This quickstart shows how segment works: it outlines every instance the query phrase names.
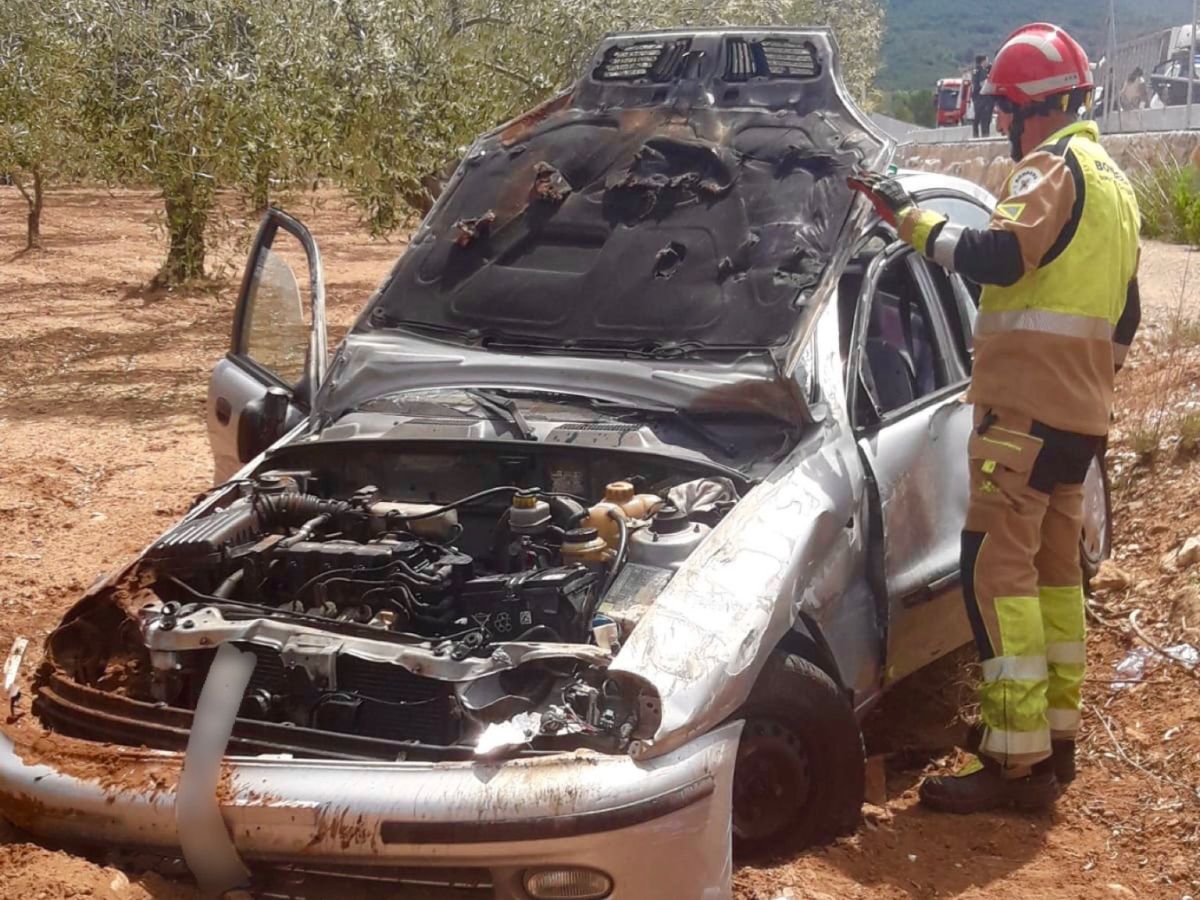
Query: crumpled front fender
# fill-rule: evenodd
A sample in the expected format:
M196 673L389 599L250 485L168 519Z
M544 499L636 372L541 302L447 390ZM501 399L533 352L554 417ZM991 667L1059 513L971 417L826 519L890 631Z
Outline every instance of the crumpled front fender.
M634 756L653 756L670 751L726 720L746 701L771 652L795 624L798 610L817 610L841 597L855 558L861 554L858 532L846 526L854 518L857 463L854 446L838 423L832 421L805 443L765 482L751 491L682 567L630 635L610 669L613 674L627 672L653 684L660 696L662 716L654 736L633 747Z

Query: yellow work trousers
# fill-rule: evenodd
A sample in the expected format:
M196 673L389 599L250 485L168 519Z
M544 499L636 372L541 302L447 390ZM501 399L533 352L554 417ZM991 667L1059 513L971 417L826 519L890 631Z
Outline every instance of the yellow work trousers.
M979 695L984 733L980 751L1007 766L1029 765L1050 756L1051 738L1074 739L1080 724L1080 692L1085 670L1085 622L1080 555L1084 479L1103 439L1055 430L1012 411L978 408L969 445L970 499L962 543L962 576L967 609L983 666Z

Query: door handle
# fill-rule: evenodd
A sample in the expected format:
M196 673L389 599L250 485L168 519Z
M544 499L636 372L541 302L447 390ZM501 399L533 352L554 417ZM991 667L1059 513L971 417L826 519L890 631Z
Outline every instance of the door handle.
M229 400L223 397L217 397L215 404L215 413L218 423L223 426L229 424L232 413L232 408Z

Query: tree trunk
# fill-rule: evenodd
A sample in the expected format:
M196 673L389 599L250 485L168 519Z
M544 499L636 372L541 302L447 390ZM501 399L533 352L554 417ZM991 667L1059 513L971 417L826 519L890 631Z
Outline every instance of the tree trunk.
M27 218L27 250L42 249L42 244L40 226L44 202L43 185L43 177L40 168L34 166L33 173L33 191L32 200Z
M40 229L41 217L43 209L43 177L40 168L35 166L32 170L33 183L31 189L21 182L19 178L14 174L12 181L28 205L27 222L26 251L41 249L42 245Z
M167 259L154 280L159 285L173 285L203 277L206 251L205 231L212 203L212 190L205 185L198 185L192 176L184 175L177 181L170 182L164 190L164 196L169 236L169 247Z
M267 211L270 205L270 169L265 158L258 161L255 170L254 182L251 197L255 213L261 216Z

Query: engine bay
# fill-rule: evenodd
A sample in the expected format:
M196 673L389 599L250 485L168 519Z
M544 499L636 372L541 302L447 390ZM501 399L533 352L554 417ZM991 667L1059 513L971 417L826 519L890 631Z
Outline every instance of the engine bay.
M723 477L629 478L607 482L595 495L517 484L492 485L442 502L410 499L421 492L366 484L345 491L326 471L279 467L224 487L196 512L158 538L135 567L139 585L135 628L123 627L123 662L80 665L78 619L69 619L51 641L55 661L100 686L120 667L120 690L136 702L194 711L218 646L229 643L257 658L237 714L239 722L271 724L302 733L353 735L419 751L450 747L476 755L578 746L621 752L657 723L654 690L608 676L607 666L660 590L739 499L737 484Z

